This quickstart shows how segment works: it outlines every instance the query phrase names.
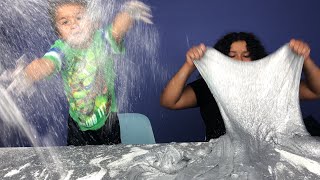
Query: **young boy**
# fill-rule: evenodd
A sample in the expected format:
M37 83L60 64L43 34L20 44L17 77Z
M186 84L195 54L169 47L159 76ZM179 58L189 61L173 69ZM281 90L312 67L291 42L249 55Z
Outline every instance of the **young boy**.
M127 31L131 28L134 20L141 20L147 23L151 23L151 16L149 7L138 1L129 1L124 4L111 25L100 30L96 30L99 24L92 19L86 14L87 4L84 0L58 0L50 4L51 8L52 22L59 38L51 47L51 49L41 58L33 61L23 70L23 83L29 84L42 79L56 72L61 72L64 83L65 92L68 100L69 106L68 133L68 145L82 145L115 144L120 143L120 131L118 118L116 113L117 109L114 86L115 73L113 69L113 64L114 54L123 52L122 40ZM17 85L21 87L21 76L20 79L12 82L8 89L16 89Z

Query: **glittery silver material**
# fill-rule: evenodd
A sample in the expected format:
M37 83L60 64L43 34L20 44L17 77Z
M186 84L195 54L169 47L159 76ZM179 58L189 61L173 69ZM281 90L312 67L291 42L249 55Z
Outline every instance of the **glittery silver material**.
M280 179L287 178L299 179L305 176L315 177L312 174L320 176L320 141L314 138L310 137L303 124L299 103L299 91L300 77L303 64L303 58L292 52L287 44L274 53L262 59L256 61L248 62L237 61L228 57L213 49L208 49L204 57L199 61L194 61L195 65L206 82L210 90L217 101L225 123L228 135L231 139L232 149L228 154L233 157L233 170L245 167L253 167L253 171L250 170L247 172L249 180L250 175ZM305 163L301 163L302 159ZM240 173L236 173L238 177Z

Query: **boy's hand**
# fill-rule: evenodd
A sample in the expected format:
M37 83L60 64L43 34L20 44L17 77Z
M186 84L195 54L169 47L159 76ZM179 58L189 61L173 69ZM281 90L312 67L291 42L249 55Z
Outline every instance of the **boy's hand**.
M26 76L24 69L26 65L25 60L23 59L27 58L23 55L23 57L22 55L18 61L17 65L18 66L14 69L5 70L0 76L0 81L3 83L9 84L7 88L7 91L11 92L18 95L25 94L29 96L34 92L34 88L32 87L33 83L33 81Z
M144 22L149 24L153 24L153 22L151 20L152 14L151 16L151 11L150 7L145 4L144 3L139 1L133 0L134 1L129 1L125 3L124 4L121 9L123 11L121 12L126 12L131 18L138 21L140 20Z
M26 57L23 55L18 61L17 59L17 64L15 69L7 69L2 71L0 77L0 82L3 83L7 84L8 82L12 82L14 79L16 77L22 72L26 65L24 61L22 60Z
M14 76L12 81L8 87L7 90L9 92L11 92L18 95L25 94L28 96L30 96L33 94L34 90L33 86L32 88L33 83L32 80L27 77L24 71L25 70L23 70L18 73L18 74Z

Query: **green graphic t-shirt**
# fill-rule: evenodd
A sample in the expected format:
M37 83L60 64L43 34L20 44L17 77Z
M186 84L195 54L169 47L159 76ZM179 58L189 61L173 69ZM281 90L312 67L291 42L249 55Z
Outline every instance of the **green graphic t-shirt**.
M94 35L92 44L86 49L75 49L71 47L66 43L60 39L56 41L49 51L45 54L43 58L50 60L54 63L57 71L61 72L64 83L65 92L69 103L69 115L75 120L82 131L91 130L96 130L102 127L107 119L110 112L117 112L117 109L114 86L115 77L114 66L114 56L124 51L122 44L118 45L111 35L111 25L106 31L98 30Z

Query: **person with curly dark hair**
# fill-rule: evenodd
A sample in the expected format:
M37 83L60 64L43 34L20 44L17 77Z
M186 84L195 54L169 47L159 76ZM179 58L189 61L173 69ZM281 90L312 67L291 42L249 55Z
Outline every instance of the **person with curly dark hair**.
M186 54L186 60L184 64L169 82L163 91L160 100L160 104L164 107L175 110L196 107L200 107L200 112L206 127L206 142L213 138L217 138L226 133L226 131L223 120L216 102L203 78L199 78L199 79L186 85L186 82L195 69L194 60L198 60L202 58L206 51L206 48L204 44L200 44L189 49ZM266 52L264 47L256 36L252 33L240 32L234 32L226 35L219 40L217 42L213 47L222 53L236 60L243 61L253 61L261 59L268 55ZM306 76L306 80L300 82L300 99L316 99L320 98L320 70L319 68L310 57L310 48L308 44L300 40L292 39L289 43L290 48L296 53L304 57L304 73Z
M224 54L233 58L232 53L230 54L229 55L230 51L231 45L235 42L241 41L246 42L246 46L248 54L250 51L250 56L249 54L247 55L252 61L257 60L263 58L268 55L265 50L261 43L254 34L250 33L243 32L239 32L239 33L234 32L228 34L224 36L219 40L217 42L213 47L217 50Z

